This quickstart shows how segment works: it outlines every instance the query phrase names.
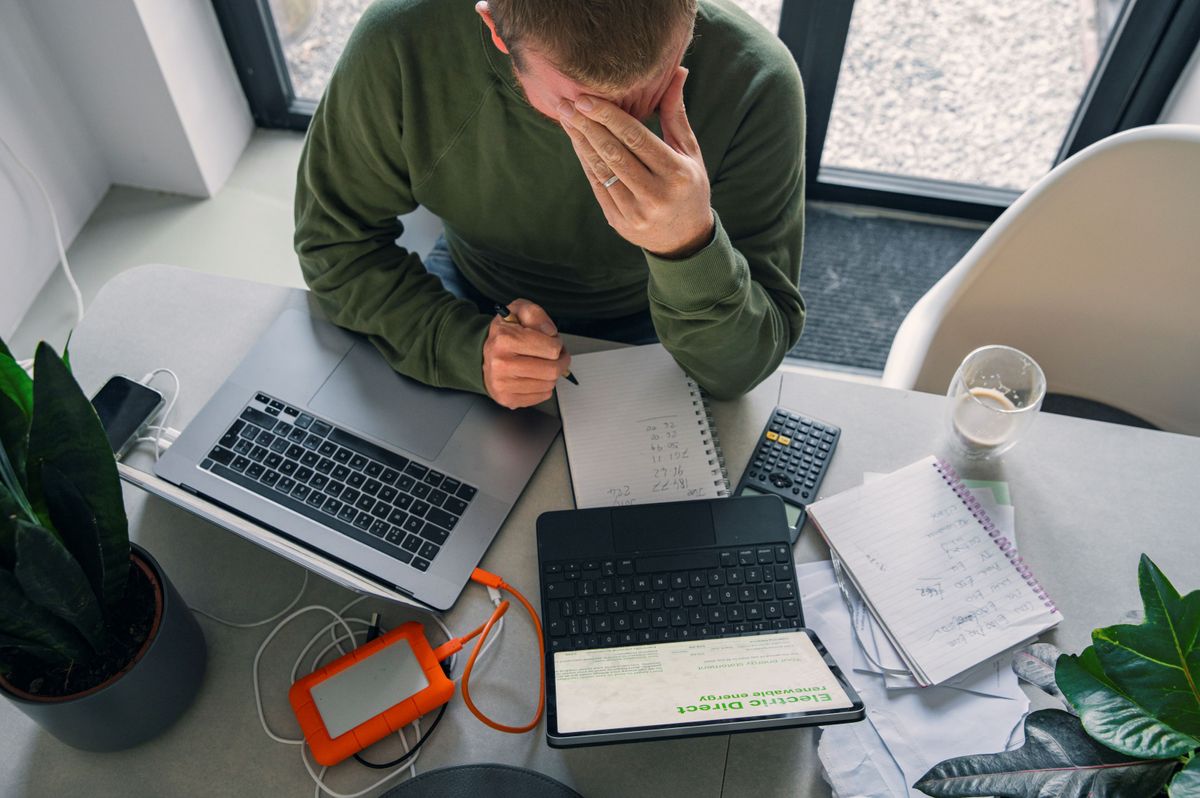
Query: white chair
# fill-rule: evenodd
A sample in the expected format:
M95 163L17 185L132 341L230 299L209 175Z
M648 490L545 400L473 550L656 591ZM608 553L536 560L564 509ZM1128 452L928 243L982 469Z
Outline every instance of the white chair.
M884 386L943 393L964 355L980 345L1007 344L1027 352L1044 368L1050 392L1101 402L1139 417L1164 430L1200 435L1200 125L1158 125L1126 131L1094 144L1060 164L1009 207L968 252L911 310L895 336L883 374Z

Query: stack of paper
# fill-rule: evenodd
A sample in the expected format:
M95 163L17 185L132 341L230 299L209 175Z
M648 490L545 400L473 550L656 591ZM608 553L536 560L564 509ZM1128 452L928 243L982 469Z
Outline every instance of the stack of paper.
M910 786L938 762L954 756L1011 749L1022 744L1021 722L1030 705L1009 665L1008 655L988 661L943 685L921 689L847 580L840 585L830 561L796 564L806 623L815 630L838 662L850 664L847 675L867 706L867 721L822 729L818 752L835 796L922 796ZM1014 519L1006 488L1002 484L970 486L1004 534L1012 539Z

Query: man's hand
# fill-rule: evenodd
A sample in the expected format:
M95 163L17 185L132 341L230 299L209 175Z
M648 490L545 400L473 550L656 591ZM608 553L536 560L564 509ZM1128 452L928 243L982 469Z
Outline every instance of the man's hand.
M714 223L710 202L710 188L699 145L687 118L681 95L688 70L679 67L658 108L664 137L661 141L647 128L610 101L586 95L579 97L574 105L564 101L558 108L561 124L568 134L608 223L625 239L662 258L687 258L707 245L712 238ZM615 175L619 180L606 187L606 182Z
M534 405L550 398L558 378L569 372L570 357L564 348L555 326L543 308L525 299L516 299L508 304L509 310L518 317L519 323L502 321L498 316L492 319L483 349L483 375L487 393L500 405L512 409Z

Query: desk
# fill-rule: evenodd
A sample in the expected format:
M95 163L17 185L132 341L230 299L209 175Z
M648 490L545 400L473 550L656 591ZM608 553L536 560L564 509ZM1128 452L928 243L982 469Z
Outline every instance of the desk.
M1069 651L1086 646L1091 628L1120 621L1140 607L1136 589L1137 554L1146 551L1182 589L1197 587L1194 564L1200 551L1192 504L1183 497L1200 471L1200 439L1042 414L1028 439L1011 452L1004 474L1012 486L1022 551L1066 615L1066 621L1046 638ZM271 627L239 631L201 620L209 645L209 669L202 692L188 713L162 737L127 752L93 755L62 746L7 703L0 700L0 793L7 795L311 795L313 787L300 764L298 747L272 743L259 728L250 683L252 657ZM488 730L456 700L418 760L419 771L454 764L494 761L533 768L573 786L585 796L805 796L830 794L821 778L814 730L782 731L565 751L549 750L541 732L516 737ZM282 308L307 301L304 292L149 265L118 276L101 291L73 338L71 362L89 394L115 371L138 376L158 366L171 367L181 376L183 390L171 425L183 427ZM841 425L844 434L823 486L827 495L860 483L863 471L889 471L929 454L941 432L942 397L780 372L739 400L714 403L713 411L733 477L740 473L768 412L777 402ZM155 498L125 489L133 536L157 557L188 603L230 619L251 620L268 616L289 603L302 582L300 568ZM538 593L533 527L540 512L573 506L561 438L555 442L482 563L532 597ZM535 668L532 630L518 611L472 681L476 698L501 721L524 722L531 711ZM267 719L278 734L296 735L284 694L298 647L326 620L315 613L283 632L264 656L262 675ZM445 620L456 633L475 627L491 609L482 589L470 586ZM341 607L355 596L325 579L313 578L303 603ZM356 791L378 777L350 764L329 775L329 784L343 793ZM827 559L828 552L810 527L796 547L800 561ZM401 608L387 608L384 620L393 623L413 616ZM573 352L599 347L599 342L572 341Z

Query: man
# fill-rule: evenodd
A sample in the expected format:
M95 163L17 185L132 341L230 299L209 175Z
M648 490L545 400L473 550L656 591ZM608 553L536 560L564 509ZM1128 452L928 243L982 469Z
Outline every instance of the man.
M719 399L743 394L772 372L800 335L805 307L797 288L803 236L803 96L795 62L775 37L726 0L658 0L492 0L471 6L463 0L381 0L368 9L353 33L310 125L298 176L295 243L306 280L334 323L369 335L395 370L433 385L485 392L507 408L544 402L570 365L559 331L641 343L658 339L700 384ZM445 221L445 242L425 261L393 244L402 229L395 217L422 205ZM506 302L521 324L505 323L490 310Z

